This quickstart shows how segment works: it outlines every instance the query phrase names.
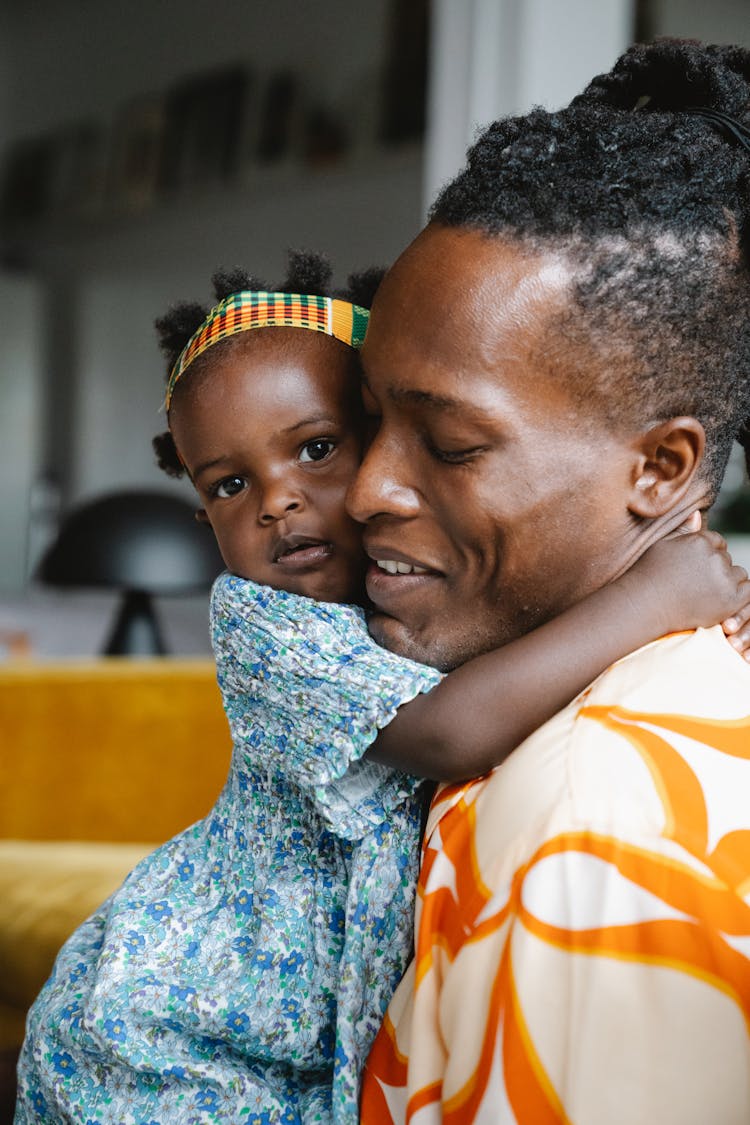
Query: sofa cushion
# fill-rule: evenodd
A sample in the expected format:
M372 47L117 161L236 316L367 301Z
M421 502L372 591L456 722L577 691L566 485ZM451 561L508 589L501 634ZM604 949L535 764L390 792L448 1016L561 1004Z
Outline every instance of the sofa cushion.
M208 813L226 779L232 745L212 662L162 657L144 660L111 657L97 661L0 664L0 727L3 751L0 755L0 835L8 839L130 842L148 840L163 842Z
M157 845L153 844L0 840L0 964L4 967L0 979L0 1011L18 1009L20 1020L48 976L59 948L78 925L94 911L121 883L130 870ZM17 1037L19 1029L2 1019L6 1036Z

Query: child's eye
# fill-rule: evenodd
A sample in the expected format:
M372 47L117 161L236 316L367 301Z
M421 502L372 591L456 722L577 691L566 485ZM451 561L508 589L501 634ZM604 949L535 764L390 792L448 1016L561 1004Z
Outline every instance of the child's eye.
M300 462L304 463L317 462L321 461L328 457L335 447L335 443L328 439L316 439L305 444L300 451L299 458Z
M245 479L241 477L236 476L224 478L213 485L210 491L215 497L223 499L232 497L242 491L247 487L247 483Z

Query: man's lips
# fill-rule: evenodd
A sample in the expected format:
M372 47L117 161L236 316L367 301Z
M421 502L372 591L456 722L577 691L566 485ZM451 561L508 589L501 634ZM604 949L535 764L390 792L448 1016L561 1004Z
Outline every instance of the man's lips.
M295 533L281 538L274 544L273 555L273 562L287 569L302 569L320 564L330 557L333 553L333 547L332 543L299 533Z
M423 575L428 573L427 569L414 564L402 561L397 561L391 558L385 559L378 558L374 560L376 567L392 575Z
M390 575L412 576L416 577L429 575L437 576L439 572L424 562L416 559L390 547L368 545L367 552L376 568Z
M368 597L376 610L387 615L405 619L413 615L426 598L430 601L436 590L435 582L443 576L439 571L425 566L422 562L391 549L367 547L371 561L366 573L366 588Z

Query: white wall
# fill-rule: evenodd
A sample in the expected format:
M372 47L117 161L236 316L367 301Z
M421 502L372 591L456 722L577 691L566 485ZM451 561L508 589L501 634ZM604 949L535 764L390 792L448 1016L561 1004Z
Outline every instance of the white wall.
M630 0L600 0L595 5L588 0L532 0L522 4L523 18L521 29L524 65L519 72L516 112L524 112L535 104L554 110L566 104L587 85L594 76L610 69L618 56L632 41L634 26L634 3Z
M0 307L3 311L0 335L0 385L2 389L0 415L0 593L20 589L26 578L28 541L27 517L33 470L38 458L39 439L40 349L35 329L39 319L41 304L39 289L29 280L0 274Z

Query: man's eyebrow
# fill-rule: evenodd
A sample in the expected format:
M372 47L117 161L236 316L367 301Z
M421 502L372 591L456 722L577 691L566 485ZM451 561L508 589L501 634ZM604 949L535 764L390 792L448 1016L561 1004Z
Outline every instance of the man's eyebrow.
M392 401L399 403L408 403L416 405L424 405L443 410L454 410L465 406L466 404L448 396L440 395L430 391L397 387L389 389L388 393Z
M451 397L437 394L431 391L396 387L389 387L387 392L388 396L392 401L431 406L443 410L463 408L466 404ZM363 387L372 393L366 374L362 373L361 380Z

